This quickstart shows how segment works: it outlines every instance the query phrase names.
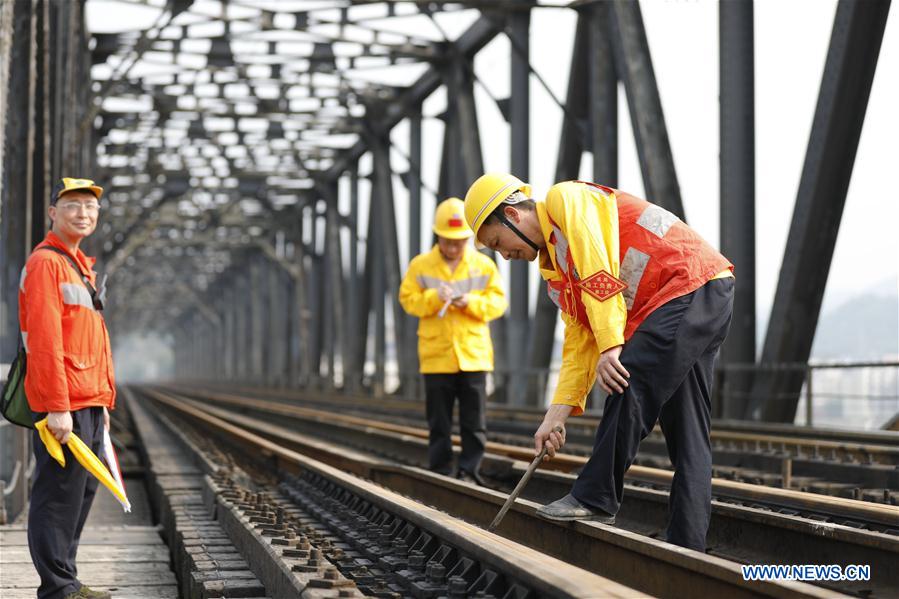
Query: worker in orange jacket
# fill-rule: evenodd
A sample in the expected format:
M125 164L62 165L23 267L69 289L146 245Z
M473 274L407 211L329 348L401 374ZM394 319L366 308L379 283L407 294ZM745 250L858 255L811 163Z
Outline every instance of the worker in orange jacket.
M458 399L462 448L456 473L457 478L480 483L479 469L486 443L486 373L493 370L493 351L488 322L501 316L508 305L500 285L496 264L487 256L471 248L468 241L472 234L464 219L462 200L450 198L441 203L436 210L434 227L437 243L430 251L414 257L399 289L399 302L408 313L419 318L418 343L420 370L425 379L426 410L429 427L429 469L448 475L452 474L452 447L451 434L454 402Z
M465 198L465 216L480 242L508 259L537 260L551 298L561 310L565 328L561 370L555 395L535 436L535 453L545 448L551 458L564 444L566 418L584 412L586 397L596 380L608 395L591 456L568 495L538 510L538 516L563 521L583 519L612 523L622 500L624 475L637 453L639 443L660 421L675 472L670 493L669 542L703 551L710 517L711 493L710 400L716 355L730 325L733 296L733 265L674 215L660 207L623 192L592 183L573 181L553 185L544 201L533 201L530 186L509 174L486 174L473 183Z
M19 293L19 314L22 339L27 355L25 390L36 421L47 415L49 431L64 445L74 431L96 455L102 452L103 427L109 427L109 413L115 403L115 386L109 336L101 313L103 289L97 290L97 277L93 269L95 259L87 257L79 248L80 242L96 229L103 189L88 179L63 178L51 197L48 215L52 222L51 230L30 256L22 272ZM51 457L35 430L33 444L36 463L28 521L28 541L32 559L41 579L37 597L74 599L111 597L108 592L90 589L78 580L75 559L81 533L97 488L97 480L71 458L64 469Z

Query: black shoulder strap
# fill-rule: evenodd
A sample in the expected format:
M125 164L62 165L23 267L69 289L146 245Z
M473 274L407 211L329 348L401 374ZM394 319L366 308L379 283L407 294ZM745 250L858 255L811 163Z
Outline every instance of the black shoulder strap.
M73 258L66 252L58 248L51 246L41 246L35 249L38 250L47 250L52 251L64 257L78 274L82 281L89 291L92 301L96 298L97 291L90 282L89 278L81 270L79 266Z

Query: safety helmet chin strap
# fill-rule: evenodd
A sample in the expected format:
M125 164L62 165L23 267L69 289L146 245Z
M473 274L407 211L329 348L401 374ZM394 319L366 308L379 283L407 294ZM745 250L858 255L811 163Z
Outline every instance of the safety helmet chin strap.
M495 216L508 228L512 230L518 237L526 243L537 253L539 253L539 249L537 245L526 236L503 214L502 210L495 211ZM500 205L501 209L504 205Z

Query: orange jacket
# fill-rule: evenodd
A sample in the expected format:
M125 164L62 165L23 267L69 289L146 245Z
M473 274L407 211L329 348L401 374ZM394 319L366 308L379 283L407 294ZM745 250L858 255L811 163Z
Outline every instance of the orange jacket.
M66 258L52 251L33 251L21 274L19 293L20 328L27 355L25 390L31 409L36 412L72 411L94 406L115 407L115 385L109 337L102 314L95 310L87 288ZM96 276L92 269L95 261L79 250L73 258L95 286ZM50 232L38 247L53 246L71 254L59 237Z

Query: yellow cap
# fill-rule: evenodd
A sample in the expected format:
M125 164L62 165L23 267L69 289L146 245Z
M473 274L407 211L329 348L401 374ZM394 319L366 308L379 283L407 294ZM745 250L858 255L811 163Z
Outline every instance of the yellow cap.
M91 191L99 200L103 193L103 188L96 185L94 181L89 179L62 177L62 184L57 186L54 200L58 199L61 195L70 191L87 189Z
M487 217L510 195L516 191L521 191L530 198L531 192L531 187L513 175L504 173L488 173L483 175L472 184L467 192L464 203L465 217L475 236Z
M435 234L441 237L449 239L466 239L472 236L473 232L465 222L464 213L464 205L461 199L455 197L451 197L440 203L436 209L433 230Z

